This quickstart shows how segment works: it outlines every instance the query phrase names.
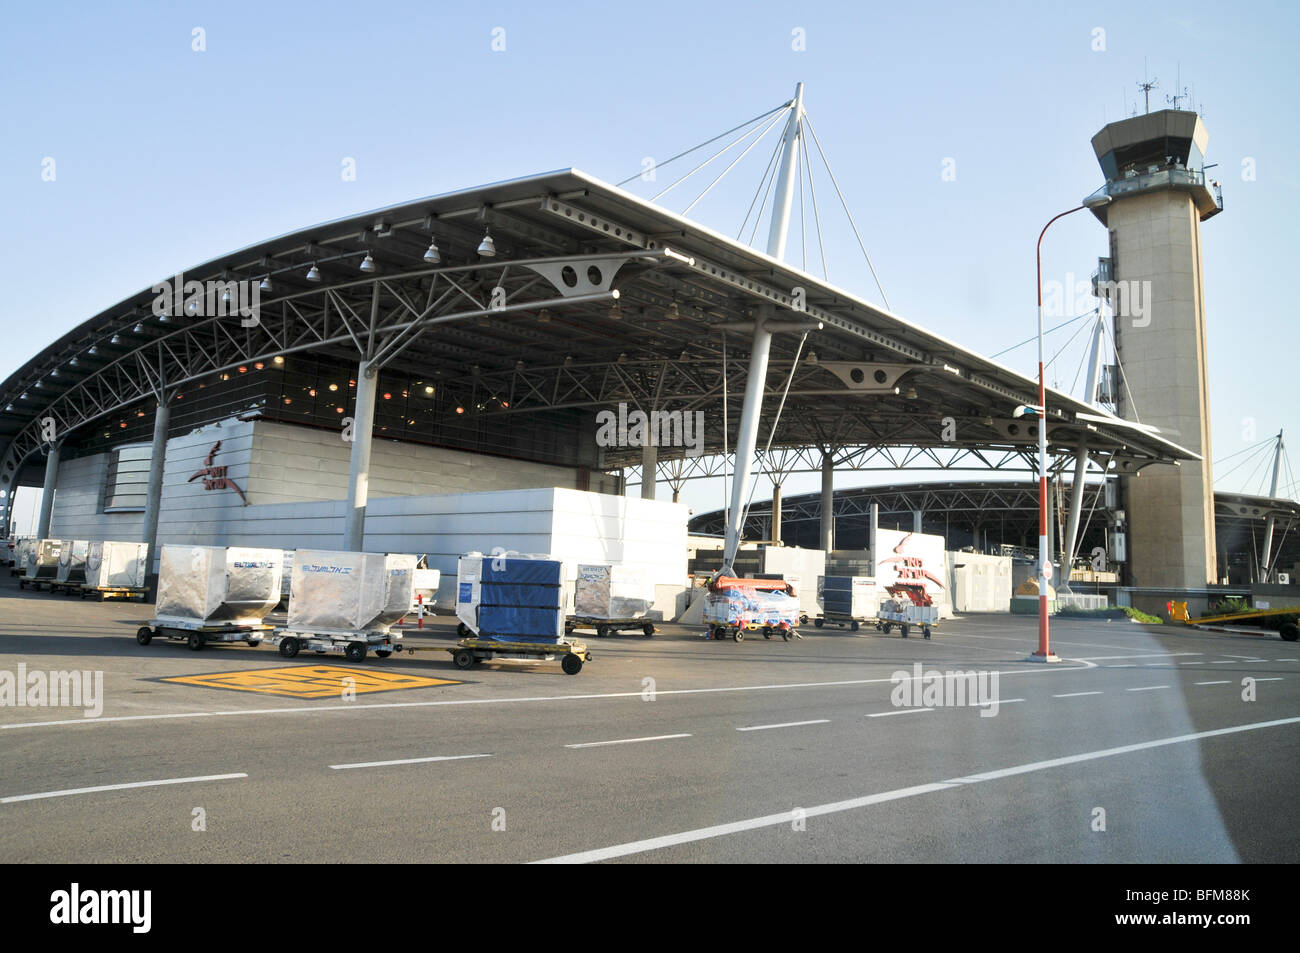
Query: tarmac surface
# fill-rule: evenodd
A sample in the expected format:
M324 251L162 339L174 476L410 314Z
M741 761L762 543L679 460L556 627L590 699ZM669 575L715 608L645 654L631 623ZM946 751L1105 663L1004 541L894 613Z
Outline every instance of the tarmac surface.
M1300 856L1300 646L1266 635L1200 632L1180 626L1053 620L1053 648L1064 660L1054 666L1025 661L1037 642L1035 618L974 614L940 625L932 640L805 626L803 640L709 641L698 627L663 626L654 637L580 634L595 655L577 676L565 676L556 662L489 662L461 672L443 649L456 641L448 615L406 630L405 644L431 650L353 663L338 654L283 658L272 647L210 646L196 653L177 641L137 645L134 635L153 607L20 591L6 573L0 579L0 861L8 862L957 862L1295 862ZM52 671L85 673L94 699L31 693Z

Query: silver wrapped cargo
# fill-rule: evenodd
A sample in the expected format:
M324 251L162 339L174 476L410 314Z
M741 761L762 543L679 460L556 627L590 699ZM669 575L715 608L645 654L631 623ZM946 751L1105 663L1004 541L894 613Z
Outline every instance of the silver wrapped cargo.
M576 591L574 614L580 618L611 619L642 619L654 605L654 585L640 567L622 564L580 564L577 568Z
M90 541L85 561L86 584L92 588L140 588L145 586L147 545L142 542L105 541Z
M415 555L303 550L295 552L288 612L288 630L322 634L376 632L387 632L393 623L409 612L412 605L416 559Z
M25 579L45 579L52 580L56 577L61 549L61 541L48 539L33 540L27 552L24 564L25 570Z
M282 554L281 550L240 547L192 546L171 544L162 546L156 612L158 620L174 619L187 621L228 623L245 625L260 623L279 601L282 575Z
M56 581L60 583L77 584L84 582L86 577L86 562L88 551L89 541L83 540L62 540L61 545L58 566L56 573Z

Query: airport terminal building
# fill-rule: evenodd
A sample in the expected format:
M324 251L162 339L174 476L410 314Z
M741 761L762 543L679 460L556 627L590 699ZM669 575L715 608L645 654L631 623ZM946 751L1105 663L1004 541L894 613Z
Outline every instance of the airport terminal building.
M799 470L822 473L821 513L807 547L834 553L834 473L908 465L1021 479L1035 472L1037 382L794 267L784 260L784 235L761 252L571 168L445 194L310 227L221 256L114 304L48 346L0 385L0 485L7 528L17 485L44 486L37 536L76 539L140 539L156 545L177 542L427 553L444 574L457 553L501 549L651 565L666 602L687 584L687 508L674 500L686 480L732 472L746 486L750 462L767 441ZM1169 438L1153 418L1129 419L1124 393L1102 406L1093 380L1082 399L1049 389L1045 425L1052 475L1075 475L1058 549L1067 565L1079 554L1083 487L1112 479L1122 486L1109 517L1131 585L1199 590L1216 583L1208 437L1194 446ZM1172 432L1187 413L1205 415L1203 303L1164 281L1163 266L1126 245L1155 213L1128 214L1134 203L1155 203L1166 227L1199 242L1199 223L1222 208L1196 165L1206 137L1196 114L1167 111L1111 125L1094 141L1107 181L1100 219L1108 224L1115 276L1155 282L1167 300L1184 303L1196 386L1171 392ZM1148 388L1165 389L1155 340L1126 329L1118 340L1132 369L1151 362ZM601 421L638 415L675 421L658 440ZM1131 174L1156 144L1179 159ZM1157 480L1179 501L1171 510L1146 499ZM792 101L787 136L801 135L799 106ZM1164 512L1158 533L1140 522Z

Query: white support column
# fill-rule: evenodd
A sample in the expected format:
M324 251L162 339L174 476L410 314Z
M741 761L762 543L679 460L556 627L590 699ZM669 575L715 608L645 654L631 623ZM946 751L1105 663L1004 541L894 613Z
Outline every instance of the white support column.
M737 442L731 500L722 565L722 572L729 574L734 572L734 560L739 546L745 507L749 494L750 471L756 445L769 357L772 332L768 325L774 312L772 304L761 304L755 325L748 369L744 404ZM802 106L803 84L799 82L784 135L782 156L778 172L767 250L769 256L780 260L784 255L797 172L803 113Z
M641 469L642 473L641 492L641 499L654 500L656 496L657 468L657 447L649 438L648 433L642 449L642 458Z
M48 445L42 497L37 527L37 538L44 539L49 537L52 514L61 450L61 442L53 442Z
M1259 580L1265 583L1270 581L1273 561L1272 556L1272 545L1276 519L1274 514L1270 513L1267 518L1262 546L1262 556ZM1279 430L1275 451L1275 456L1269 496L1273 499L1277 497L1281 464L1284 452L1283 435Z
M1086 480L1088 457L1086 439L1082 437L1075 453L1075 465L1068 521L1061 553L1062 577L1059 581L1059 588L1069 592L1069 571L1075 559ZM1096 397L1100 367L1101 347L1105 316L1099 311L1093 330L1085 385L1084 401L1096 407Z
M870 575L874 578L876 574L876 568L879 563L879 555L877 549L877 534L879 522L879 504L872 502L870 509L869 540L869 546L871 562L871 568Z
M377 369L367 360L362 360L358 366L350 464L348 507L345 517L344 551L359 551L364 549L365 524L375 405L378 377Z
M146 546L146 584L152 591L156 584L156 566L160 552L158 545L158 531L170 412L170 394L164 391L156 403L144 516L142 531L142 541Z
M834 480L833 451L823 451L821 477L821 516L820 520L821 548L829 556L833 550L834 540L834 514L833 510L834 496Z

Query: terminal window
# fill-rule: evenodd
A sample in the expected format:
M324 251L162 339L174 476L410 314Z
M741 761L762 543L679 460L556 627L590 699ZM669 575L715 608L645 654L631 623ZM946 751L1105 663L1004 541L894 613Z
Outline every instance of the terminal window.
M151 446L146 444L117 447L112 452L106 478L103 512L142 512L145 507L148 478L151 456Z

